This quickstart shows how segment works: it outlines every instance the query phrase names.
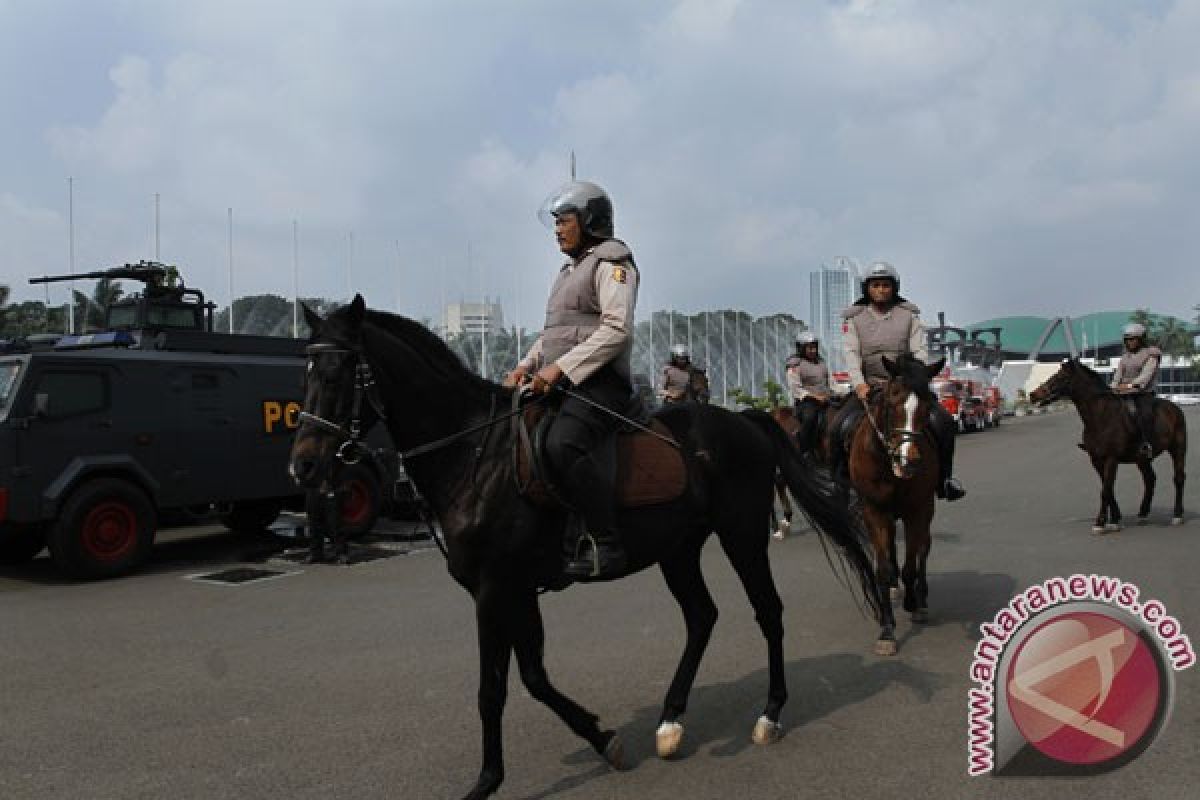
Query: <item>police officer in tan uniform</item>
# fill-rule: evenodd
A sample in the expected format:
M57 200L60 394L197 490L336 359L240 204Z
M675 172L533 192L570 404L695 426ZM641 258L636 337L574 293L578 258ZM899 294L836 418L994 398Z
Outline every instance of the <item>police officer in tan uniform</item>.
M635 307L639 276L630 248L613 236L613 207L607 193L593 182L570 181L547 199L539 216L554 229L559 249L568 257L550 291L543 333L505 381L511 386L529 382L534 393L546 393L560 384L608 409L624 414L630 405L632 390L630 379ZM547 435L546 451L568 497L582 517L587 529L565 570L575 578L604 578L624 574L627 559L616 526L615 491L615 418L570 395L563 400L558 416Z
M786 375L789 389L792 396L799 428L796 437L803 452L810 450L815 446L820 416L828 405L832 394L829 368L825 360L820 357L818 338L811 332L805 331L796 338L796 352L786 360Z
M1124 396L1130 413L1138 427L1141 438L1139 454L1147 458L1154 456L1151 442L1153 427L1153 402L1162 353L1160 349L1146 344L1146 327L1139 323L1129 323L1123 330L1123 341L1126 351L1121 357L1112 377L1111 385L1115 392Z
M875 262L861 283L862 297L843 312L843 345L851 383L861 403L850 403L839 430L846 431L862 416L870 393L887 382L889 376L883 364L883 358L895 359L905 352L922 361L927 360L924 328L919 318L919 308L899 295L900 281L898 272L888 262ZM965 495L965 490L953 475L953 461L956 427L953 420L940 404L933 403L930 410L929 429L938 445L941 468L938 495L953 502ZM831 455L844 478L846 468L843 447L831 446Z
M686 402L708 403L707 381L702 369L696 367L691 363L690 354L686 345L680 343L672 346L669 362L664 368L658 394L663 400L664 404L671 405Z

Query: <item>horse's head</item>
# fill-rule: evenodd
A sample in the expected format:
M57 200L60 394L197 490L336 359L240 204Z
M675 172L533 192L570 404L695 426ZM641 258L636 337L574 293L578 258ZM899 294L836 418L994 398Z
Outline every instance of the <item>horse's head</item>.
M1063 359L1060 369L1033 391L1029 396L1030 401L1039 405L1044 406L1070 394L1072 385L1080 371L1086 368L1074 358Z
M289 470L294 480L302 487L315 488L328 481L336 459L353 464L360 456L358 441L378 418L381 412L369 366L363 354L363 324L365 305L362 296L357 294L350 304L336 310L324 319L304 306L305 319L312 332L306 351L307 357L304 379L304 398L299 427L292 447Z
M884 411L883 420L879 421L881 434L885 437L894 475L901 479L909 479L915 475L921 464L920 439L927 436L926 428L932 404L936 402L929 388L929 381L943 370L945 359L940 359L930 366L908 354L902 354L895 362L884 356L883 364L890 377L883 396Z

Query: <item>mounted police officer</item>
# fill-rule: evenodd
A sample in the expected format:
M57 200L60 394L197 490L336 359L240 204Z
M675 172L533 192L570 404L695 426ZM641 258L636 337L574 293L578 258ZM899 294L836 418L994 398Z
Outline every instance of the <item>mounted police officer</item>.
M1151 443L1153 427L1153 403L1162 353L1160 349L1146 344L1146 327L1139 323L1130 323L1123 328L1123 342L1125 349L1113 374L1111 385L1115 392L1124 396L1128 409L1138 428L1141 439L1138 454L1148 459L1154 455Z
M689 351L686 345L678 343L671 346L670 359L664 369L658 394L667 405L689 402L707 403L709 399L706 376L704 370L692 364Z
M811 332L805 331L796 338L796 352L786 360L786 375L789 389L792 396L799 428L796 435L802 451L812 450L816 442L820 415L829 404L832 394L829 368L825 360L820 357L818 338Z
M553 228L559 248L568 257L551 288L542 335L505 381L510 387L530 381L532 391L541 395L560 385L604 408L623 414L630 404L634 312L639 276L632 253L622 241L614 238L612 201L600 186L585 181L570 181L548 198L538 216ZM624 573L627 559L616 526L615 489L615 417L577 398L567 395L547 435L546 453L570 502L580 514L587 531L574 549L576 557L566 564L566 574L578 578L610 577Z
M883 364L884 357L895 359L905 352L922 361L927 361L925 334L917 306L900 296L900 276L892 265L883 261L874 263L861 283L861 298L843 312L843 346L852 386L861 403L849 403L838 430L850 431L864 413L870 392L888 382L889 376ZM956 426L952 418L938 403L931 405L928 427L938 447L941 471L937 495L953 502L965 495L965 491L952 473ZM839 442L832 442L830 450L838 473L844 479L848 479L845 453Z

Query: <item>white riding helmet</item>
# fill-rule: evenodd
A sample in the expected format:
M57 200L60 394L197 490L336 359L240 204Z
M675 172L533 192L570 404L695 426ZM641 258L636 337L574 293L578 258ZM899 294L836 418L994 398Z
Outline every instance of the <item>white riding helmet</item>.
M690 360L690 355L687 346L681 343L672 345L670 352L672 358L677 358L683 360Z
M1122 334L1123 338L1139 337L1144 339L1146 335L1146 328L1143 324L1137 323L1130 323L1124 326Z
M815 344L819 342L818 338L812 331L804 331L798 335L795 342L798 348L802 348L809 344Z
M860 288L863 296L867 296L867 288L869 281L876 279L888 279L892 281L894 288L894 293L898 295L900 291L900 277L896 268L889 263L884 261L879 261L874 263L863 277Z

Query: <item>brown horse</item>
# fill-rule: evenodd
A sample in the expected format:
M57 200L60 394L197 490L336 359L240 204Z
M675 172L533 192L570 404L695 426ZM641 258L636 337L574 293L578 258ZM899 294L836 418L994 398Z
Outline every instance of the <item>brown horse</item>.
M1171 525L1183 524L1183 498L1187 441L1185 417L1178 406L1160 397L1153 400L1153 428L1149 435L1154 454L1149 458L1139 453L1141 435L1135 422L1125 408L1125 399L1113 392L1100 375L1075 359L1066 359L1059 370L1030 395L1031 401L1044 405L1063 397L1070 397L1084 424L1082 449L1087 453L1102 482L1101 505L1093 526L1094 533L1121 530L1121 515L1113 490L1118 464L1137 464L1144 480L1144 494L1137 516L1140 522L1148 518L1156 481L1151 461L1164 451L1171 453L1174 469L1175 500Z
M914 624L928 621L926 566L932 542L930 527L934 513L936 486L940 472L938 449L926 427L932 404L937 402L929 388L929 380L943 369L944 359L928 366L905 353L895 362L885 357L882 362L891 377L881 391L874 391L866 406L866 412L849 439L849 478L860 499L863 515L872 540L881 613L881 631L874 650L879 656L896 654L895 625L889 588L896 585L897 571L904 585L903 608L910 613ZM905 562L902 570L897 570L896 519L903 522L905 541ZM831 421L829 431L837 431L842 425ZM826 443L827 449L842 445L831 440ZM859 401L852 399L846 406L850 408Z

